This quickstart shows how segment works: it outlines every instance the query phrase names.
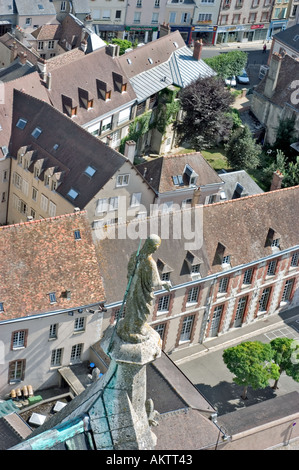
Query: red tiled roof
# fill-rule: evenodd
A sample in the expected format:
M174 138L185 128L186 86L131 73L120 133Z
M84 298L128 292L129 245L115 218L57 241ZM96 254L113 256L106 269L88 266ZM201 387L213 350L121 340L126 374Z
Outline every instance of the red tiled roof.
M105 292L93 243L89 224L86 213L82 211L76 213L12 225L0 227L0 301L3 305L4 310L0 315L0 321L2 321L55 311L100 303L105 301ZM49 297L49 292L55 292L57 302L51 305ZM81 239L76 241L74 234L75 229L80 231ZM66 299L65 294L68 289L71 293L70 300Z

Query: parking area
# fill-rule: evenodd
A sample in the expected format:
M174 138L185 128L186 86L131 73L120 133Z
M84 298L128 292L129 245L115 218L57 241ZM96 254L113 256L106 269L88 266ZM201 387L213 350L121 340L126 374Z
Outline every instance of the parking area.
M270 341L276 338L281 337L286 337L292 339L299 340L299 322L298 325L294 325L291 327L288 326L280 328L265 334L266 338Z

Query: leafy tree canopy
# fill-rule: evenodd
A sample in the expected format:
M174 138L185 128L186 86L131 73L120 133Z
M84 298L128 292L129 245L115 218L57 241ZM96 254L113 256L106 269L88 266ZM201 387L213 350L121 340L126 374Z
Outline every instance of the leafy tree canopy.
M119 45L120 49L119 53L122 55L124 54L126 49L131 48L132 48L132 42L131 42L127 40L117 38L113 38L111 42L113 43L111 44L115 44Z
M220 77L223 79L227 78L233 75L240 75L241 71L247 65L248 56L246 52L236 50L238 51L231 51L227 53L217 55L211 58L206 58L205 61L218 75Z
M178 137L180 143L187 142L196 150L215 145L228 136L233 125L232 118L227 114L234 99L230 91L224 88L222 80L211 76L210 78L200 79L194 81L186 87L181 90L178 96L183 114L182 120L175 123L175 127Z
M293 339L284 337L282 338L276 338L269 343L273 352L273 360L279 367L280 376L283 371L289 376L293 378L297 382L299 382L299 343ZM277 388L278 378L275 383L273 388Z
M270 344L265 344L258 341L247 341L249 342L244 342L234 347L227 348L223 353L223 359L228 368L235 376L232 380L237 384L244 387L243 398L246 398L248 385L254 389L263 388L269 385L269 379L279 379L279 366L272 362L273 354Z
M230 137L228 142L225 147L227 159L231 167L237 170L240 169L245 170L249 169L253 169L257 167L260 161L261 147L255 140L252 136L249 126L245 125L240 127L233 131Z

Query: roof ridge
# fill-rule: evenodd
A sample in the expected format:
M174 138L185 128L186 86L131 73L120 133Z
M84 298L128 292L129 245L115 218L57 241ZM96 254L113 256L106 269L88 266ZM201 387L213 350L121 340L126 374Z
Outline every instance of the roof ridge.
M207 208L208 207L213 207L217 205L221 205L229 203L236 203L237 201L241 201L254 198L262 197L270 194L284 191L295 190L295 189L299 190L299 185L295 186L269 191L265 191L265 192L252 195L244 196L240 198L235 199L231 199L224 201L220 201L215 203L204 205L203 207Z
M27 221L18 223L0 226L0 231L2 230L9 229L20 226L36 224L50 222L57 219L61 219L79 215L85 214L88 212L85 210L82 210L74 212L65 214L63 214L51 217L32 220Z

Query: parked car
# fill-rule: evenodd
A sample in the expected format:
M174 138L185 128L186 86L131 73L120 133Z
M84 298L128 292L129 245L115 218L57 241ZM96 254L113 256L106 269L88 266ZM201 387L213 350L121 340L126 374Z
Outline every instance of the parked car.
M230 76L232 77L229 77L225 79L225 83L227 86L231 86L232 87L236 86L236 77L234 76Z
M247 74L245 69L243 69L240 75L237 76L237 82L241 84L249 84L249 78Z

